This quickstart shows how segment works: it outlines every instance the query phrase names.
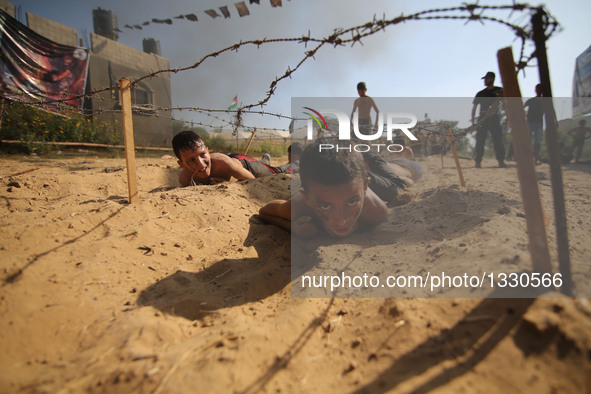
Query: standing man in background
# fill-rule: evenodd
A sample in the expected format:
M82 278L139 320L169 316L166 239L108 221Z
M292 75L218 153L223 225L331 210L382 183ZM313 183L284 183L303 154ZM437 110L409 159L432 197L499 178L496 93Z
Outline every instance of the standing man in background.
M494 86L495 76L494 72L489 72L482 78L484 81L485 88L477 93L474 100L471 115L472 124L475 124L475 116L477 107L480 106L480 110L478 122L479 126L476 131L475 160L475 168L481 168L481 162L484 154L484 150L487 134L490 131L497 160L500 168L507 167L504 161L505 151L499 113L500 99L502 92L502 87Z
M525 102L524 107L528 107L527 114L527 119L530 136L534 142L534 164L537 165L541 164L539 158L543 137L543 117L544 113L543 109L542 92L542 84L537 84L535 88L536 97L530 98Z
M351 127L353 127L354 112L359 109L358 118L359 131L365 135L370 135L372 131L371 112L372 107L376 113L376 119L374 127L377 127L379 110L373 99L369 96L366 95L367 88L365 82L359 82L357 85L357 89L359 98L355 100L351 116Z

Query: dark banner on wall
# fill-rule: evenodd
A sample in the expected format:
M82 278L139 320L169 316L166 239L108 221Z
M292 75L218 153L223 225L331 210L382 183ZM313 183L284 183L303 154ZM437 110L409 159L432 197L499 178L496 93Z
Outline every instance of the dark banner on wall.
M2 92L5 96L16 100L28 102L33 101L62 100L67 104L80 108L82 104L82 99L78 97L84 93L89 54L87 49L62 45L49 40L33 31L0 9L0 80ZM57 104L47 106L55 108Z

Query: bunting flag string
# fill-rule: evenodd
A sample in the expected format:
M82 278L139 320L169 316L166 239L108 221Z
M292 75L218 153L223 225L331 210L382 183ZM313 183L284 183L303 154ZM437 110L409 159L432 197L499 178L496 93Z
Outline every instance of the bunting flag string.
M243 2L239 2L234 4L238 12L240 17L247 16L245 15L250 15L250 13L245 3Z
M215 10L212 9L207 10L203 11L208 15L214 19L220 16L219 15Z
M225 19L230 18L230 13L227 6L221 6L223 7L219 7L219 8Z
M210 53L195 61L192 65L171 69L162 69L151 72L132 81L132 88L143 80L153 78L162 73L178 73L199 68L203 63L224 53L237 50L245 46L254 46L259 47L266 44L282 42L303 44L307 49L300 61L288 67L284 74L276 76L271 82L265 96L257 102L238 106L236 96L228 109L170 108L158 108L151 106L141 110L149 112L149 116L159 117L153 111L173 110L206 111L210 113L219 112L232 113L234 129L244 126L242 116L252 111L256 107L264 107L276 93L281 82L293 76L306 61L314 60L317 53L326 47L352 46L371 36L392 26L412 21L448 20L469 22L496 23L509 28L521 42L516 70L521 72L535 60L535 50L528 55L526 51L533 38L533 33L527 27L523 27L497 16L487 14L493 11L506 11L511 15L515 12L538 12L541 8L519 3L507 5L488 6L476 4L467 4L457 7L431 9L387 19L385 15L380 19L374 17L371 21L344 29L335 29L333 33L324 37L312 37L310 33L295 37L248 40L239 42ZM70 100L93 96L100 100L105 100L98 94L109 91L113 88L110 86L63 98L47 98L41 101L27 100L24 104L42 107L50 105L64 103ZM561 30L561 26L551 14L546 13L547 17L543 29L545 36L549 38ZM270 115L281 117L283 115L258 112L262 115ZM467 129L457 136L466 135L471 130ZM99 108L94 107L91 111L98 112ZM112 102L117 97L111 97ZM447 135L447 128L443 134Z
M146 21L140 24L125 24L124 27L132 30L134 29L141 30L146 26L153 24L163 24L172 25L174 19L181 20L187 20L193 22L198 22L198 17L194 12L189 14L183 14L167 19L154 18L150 21ZM220 15L216 9L209 9L202 11L213 19L223 16L225 20L232 17L228 6L222 6L218 8L222 15ZM239 2L233 3L240 18L251 14L244 0ZM282 7L282 0L269 0L272 7ZM260 5L260 0L249 0L250 5L255 4ZM121 30L114 28L118 32L122 32Z

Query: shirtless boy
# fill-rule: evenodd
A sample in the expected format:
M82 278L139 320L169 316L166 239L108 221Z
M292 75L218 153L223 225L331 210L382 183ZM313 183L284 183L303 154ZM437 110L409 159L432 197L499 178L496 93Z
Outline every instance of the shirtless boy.
M359 131L366 135L371 134L371 109L373 108L376 113L376 119L374 127L377 127L379 109L372 98L366 95L367 88L365 82L359 82L357 85L357 89L359 98L355 100L351 116L351 122L353 122L354 114L357 109L359 110L358 117Z
M280 173L287 173L291 172L290 165L273 167L244 155L234 154L228 155L220 153L210 153L203 141L197 134L191 131L182 131L173 137L172 143L174 152L178 159L178 164L183 169L179 177L179 182L182 187L197 184L216 184L225 181L229 181L232 177L238 180L245 180Z
M259 213L264 220L292 232L300 238L312 238L322 230L332 236L343 237L351 233L362 223L372 225L379 223L385 219L387 208L383 199L396 196L399 191L405 187L404 182L393 173L382 159L375 155L364 158L361 153L342 150L319 151L320 144L338 144L337 140L325 138L315 141L306 147L300 160L300 173L302 189L289 200L273 200L260 209ZM371 173L366 170L366 163L370 169ZM379 191L377 195L372 188Z

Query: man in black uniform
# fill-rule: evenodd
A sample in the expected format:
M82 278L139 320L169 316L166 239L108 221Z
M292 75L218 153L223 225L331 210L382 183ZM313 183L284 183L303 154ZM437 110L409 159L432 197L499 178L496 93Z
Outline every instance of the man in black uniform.
M542 97L543 92L541 84L537 84L535 88L536 96L527 100L524 105L524 108L528 106L527 117L528 126L530 134L530 138L534 140L534 164L537 165L541 164L539 159L543 138L543 123L544 113Z
M493 142L496 157L500 167L506 167L504 161L505 151L499 113L500 99L502 95L502 88L494 86L495 74L489 71L482 79L484 80L485 88L477 93L473 102L471 117L473 125L475 121L476 108L480 105L480 112L478 122L480 124L476 131L475 160L475 168L481 168L481 163L484 153L484 147L488 131L490 131Z

